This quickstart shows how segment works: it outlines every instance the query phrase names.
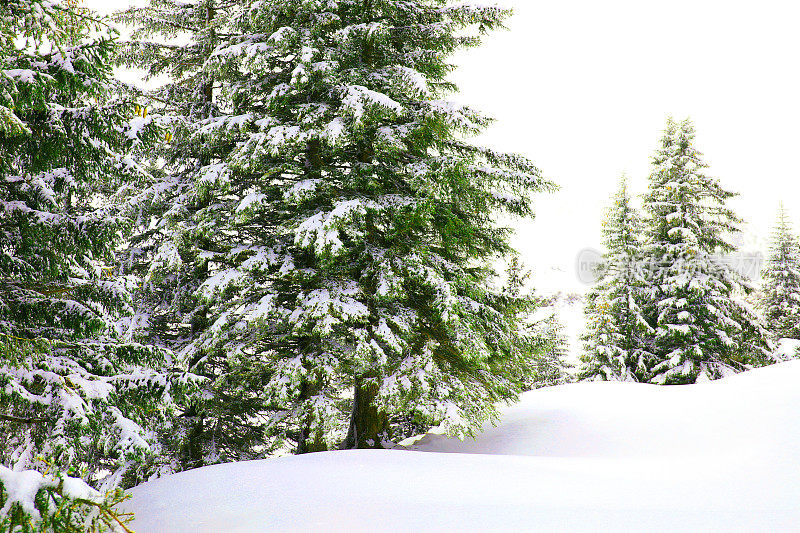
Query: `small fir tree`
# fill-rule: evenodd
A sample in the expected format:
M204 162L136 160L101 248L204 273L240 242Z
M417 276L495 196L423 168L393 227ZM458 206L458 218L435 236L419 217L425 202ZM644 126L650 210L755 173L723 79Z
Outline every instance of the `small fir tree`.
M623 176L619 190L603 224L606 251L598 273L600 277L587 298L586 312L588 328L584 338L586 351L582 358L583 366L578 377L582 379L620 381L641 381L646 379L648 364L653 357L648 340L653 331L645 317L641 306L645 289L645 283L641 266L642 222L631 202L626 180Z
M746 280L720 257L735 248L725 239L737 231L739 221L725 204L734 194L722 188L718 181L703 173L707 166L693 145L694 128L688 120L678 124L669 119L659 150L654 157L649 192L645 197L644 207L648 215L646 261L652 268L645 313L655 332L651 339L654 358L648 366L646 376L651 383L669 384L692 383L699 379L713 379L770 361L766 334L758 317L742 298L751 289Z
M526 385L526 389L532 389L563 384L572 380L571 370L572 366L567 360L567 350L568 340L557 314L557 303L563 299L561 294L548 298L542 298L531 292L526 295L523 291L531 276L530 272L525 270L519 258L515 255L511 258L506 275L507 279L504 291L519 307L519 314L528 317L521 321L518 327L520 339L529 342L528 350L534 362L534 368Z
M769 258L763 274L763 286L761 303L767 323L775 339L786 338L800 339L800 247L781 203L777 223L773 232Z
M569 340L563 325L555 311L553 312L535 324L534 329L528 337L535 340L532 352L536 354L533 379L527 387L531 389L566 384L574 380L573 371L574 367L568 360L569 353L567 349Z

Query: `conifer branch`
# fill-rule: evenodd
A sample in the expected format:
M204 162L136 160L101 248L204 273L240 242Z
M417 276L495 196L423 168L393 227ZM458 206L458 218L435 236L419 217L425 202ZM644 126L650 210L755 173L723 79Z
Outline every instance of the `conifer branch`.
M49 422L51 420L44 418L20 417L11 415L0 414L0 420L8 421L16 423L32 424L45 423Z

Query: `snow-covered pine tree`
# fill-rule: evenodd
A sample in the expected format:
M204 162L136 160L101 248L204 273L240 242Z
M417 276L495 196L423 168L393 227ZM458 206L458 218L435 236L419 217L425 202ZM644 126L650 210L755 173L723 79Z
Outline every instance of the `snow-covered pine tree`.
M71 2L60 4L38 0L13 0L0 4L0 113L3 117L0 135L0 415L0 463L18 470L37 469L48 475L26 474L33 485L15 486L14 474L0 466L4 524L42 515L43 525L57 518L49 515L71 495L69 487L83 488L84 507L71 514L65 506L58 514L60 522L77 520L77 530L99 496L63 477L68 472L104 490L132 484L152 472L150 433L169 410L168 391L172 377L162 370L162 352L117 338L116 324L130 308L129 285L115 263L115 250L127 223L115 213L111 202L122 183L138 179L138 169L124 150L140 131L132 117L132 104L115 98L115 83L110 74L115 35L102 20ZM28 499L30 488L37 488L35 501Z
M772 235L772 241L767 265L763 273L762 306L768 326L775 339L786 338L800 339L800 246L784 210L782 203L778 213L778 219Z
M573 381L573 365L567 359L569 355L567 347L569 340L557 312L553 309L545 318L539 319L528 333L528 338L534 341L531 352L535 355L533 379L528 383L527 388L533 389L537 388L564 384Z
M596 285L588 295L586 304L587 332L584 337L585 352L582 358L583 366L579 374L580 379L626 381L641 381L645 379L648 363L652 356L647 338L653 332L644 315L641 307L645 285L641 268L643 229L639 214L631 203L627 179L623 176L617 193L603 223L604 244L606 249Z
M518 325L519 338L531 343L527 349L534 357L534 370L530 375L526 384L526 389L557 385L569 382L573 378L570 371L572 367L566 360L568 339L557 313L557 305L564 297L560 294L546 298L538 296L531 292L523 292L531 277L531 273L524 268L517 255L512 255L506 274L504 293L510 297L510 301L517 305L520 316L528 315Z
M735 249L726 239L737 231L739 221L725 204L734 194L722 188L718 180L704 174L706 165L693 145L695 133L690 120L677 124L670 119L653 160L649 191L644 200L644 208L648 214L646 256L651 278L645 313L656 332L651 341L655 357L646 371L648 382L664 384L692 383L698 380L713 379L770 361L766 335L759 318L742 298L750 289L749 283L722 259L722 255Z
M202 188L202 241L193 253L206 259L207 279L193 292L203 304L209 327L193 338L183 354L197 365L221 361L215 389L242 400L260 402L266 428L277 444L301 452L342 444L346 447L380 447L396 414L429 423L445 420L455 431L470 428L492 414L494 401L514 398L533 368L527 342L517 336L518 306L493 285L494 274L487 263L509 252L508 230L494 225L495 214L531 215L530 195L549 186L527 159L476 147L460 138L480 131L490 121L474 110L441 99L454 88L445 78L453 67L445 60L454 50L479 44L481 32L498 27L508 12L494 8L447 5L443 0L269 0L229 6L231 42L218 44L208 63L221 86L214 97L219 114L208 119L199 135L209 139L227 139L234 152L212 164L218 182Z
M231 244L241 240L237 230L225 236L239 200L231 191L226 159L233 148L247 137L235 120L226 122L232 110L230 101L225 100L220 88L230 87L232 74L219 70L209 62L215 49L241 41L230 22L241 9L242 2L226 0L202 0L196 1L154 0L144 7L133 7L117 15L118 20L133 27L132 38L121 55L121 64L144 70L144 80L157 86L138 95L148 116L166 129L162 142L140 155L148 160L153 179L129 204L136 227L127 252L126 268L143 282L136 294L136 319L132 322L131 333L144 342L167 348L176 354L176 362L191 367L192 371L207 378L198 394L188 397L177 425L162 439L176 460L175 469L193 468L216 462L252 459L256 448L263 443L263 421L259 420L260 388L229 384L234 372L228 364L227 350L199 340L213 323L216 311L207 295L215 290L219 268L230 264ZM234 290L232 286L226 293L213 296L224 299Z

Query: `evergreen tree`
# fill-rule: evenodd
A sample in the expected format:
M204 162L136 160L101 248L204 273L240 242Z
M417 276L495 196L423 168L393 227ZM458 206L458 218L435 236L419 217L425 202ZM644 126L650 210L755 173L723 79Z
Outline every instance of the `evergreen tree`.
M128 102L116 98L110 70L115 36L103 21L71 2L56 4L39 0L13 0L0 4L0 217L0 422L3 437L0 447L0 463L19 469L38 469L48 474L39 478L43 492L34 503L15 502L22 492L6 488L1 498L4 524L12 524L55 511L61 505L61 519L41 517L61 523L85 519L98 495L87 491L82 512L69 513L67 472L106 489L133 484L154 471L154 450L150 430L164 421L170 407L168 392L174 376L164 370L161 352L132 342L122 342L116 327L130 309L129 280L120 274L114 257L126 223L114 210L112 201L122 183L138 180L138 169L125 150L140 132ZM4 470L0 482L14 485L13 476Z
M533 379L526 387L532 389L565 384L573 381L573 365L567 361L568 355L567 347L569 339L564 331L564 327L554 310L550 315L536 323L528 338L535 340L532 352L536 354Z
M525 385L526 389L531 389L568 383L572 378L571 372L572 366L566 361L568 354L566 349L568 340L557 314L557 304L562 298L561 294L548 298L542 298L532 293L524 294L523 290L530 277L530 272L525 270L519 258L515 255L511 257L507 273L507 279L504 292L519 308L520 316L524 317L517 326L520 339L531 343L526 349L533 357L534 369Z
M770 361L766 336L758 317L741 298L751 288L720 256L735 249L725 238L737 231L739 221L725 204L734 194L722 188L718 181L704 174L706 165L693 145L694 128L688 120L678 124L669 119L659 150L654 157L649 192L645 197L644 208L649 213L646 258L651 268L650 288L645 313L656 332L651 340L654 358L647 368L647 379L653 383L671 384L692 383L699 379L713 379Z
M490 415L495 401L515 398L533 369L529 342L514 333L521 319L520 304L492 286L494 275L487 263L508 253L507 229L494 225L495 213L530 216L530 195L549 186L526 159L478 148L460 139L479 132L490 121L473 110L441 99L455 87L445 79L453 67L445 59L456 49L478 45L481 32L498 27L508 13L496 8L449 6L444 1L352 0L271 0L227 5L225 37L199 68L217 82L212 97L215 110L192 137L205 146L220 146L192 177L196 211L176 218L198 238L180 240L192 256L192 278L179 281L194 302L186 307L198 325L187 334L183 356L194 365L215 368L210 397L228 396L221 408L257 411L273 445L304 452L334 446L377 447L392 434L392 420L403 419L426 425L446 419L454 429L470 429ZM210 458L215 432L208 430L189 437Z
M769 258L763 277L762 305L767 322L775 339L786 338L800 339L800 247L781 204L776 227L773 232Z
M136 292L136 311L130 333L141 341L167 349L176 354L176 363L190 367L193 373L206 377L197 394L187 397L176 425L162 439L171 456L176 457L176 469L192 468L221 461L247 460L260 456L252 451L264 443L259 388L237 385L225 346L214 346L204 337L219 311L208 296L219 288L219 269L232 263L230 243L239 241L238 232L225 236L229 218L236 215L237 198L231 195L230 176L226 161L236 144L246 139L245 124L231 120L231 73L224 72L211 62L214 51L242 41L231 21L241 14L241 1L205 0L190 3L173 0L154 0L144 7L133 7L117 15L117 19L133 27L132 40L125 44L120 63L144 70L144 81L167 80L148 92L136 91L143 113L166 130L162 141L140 155L147 160L153 179L129 204L129 217L136 221L125 264L128 272L141 280L141 289ZM232 287L215 297L225 299L236 290Z
M587 297L586 313L588 328L585 336L586 352L582 358L583 364L579 378L584 379L624 381L644 381L651 354L648 338L654 331L645 318L641 307L645 285L640 262L643 226L638 213L632 205L627 186L627 180L624 176L613 204L608 210L603 229L606 250L600 270L597 284Z

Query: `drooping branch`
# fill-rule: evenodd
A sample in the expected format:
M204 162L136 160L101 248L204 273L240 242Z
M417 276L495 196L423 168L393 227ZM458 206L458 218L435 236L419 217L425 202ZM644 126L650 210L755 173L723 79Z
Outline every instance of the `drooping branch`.
M13 422L17 423L34 424L41 423L45 423L49 422L49 419L43 418L21 417L14 416L12 415L0 414L0 420Z

